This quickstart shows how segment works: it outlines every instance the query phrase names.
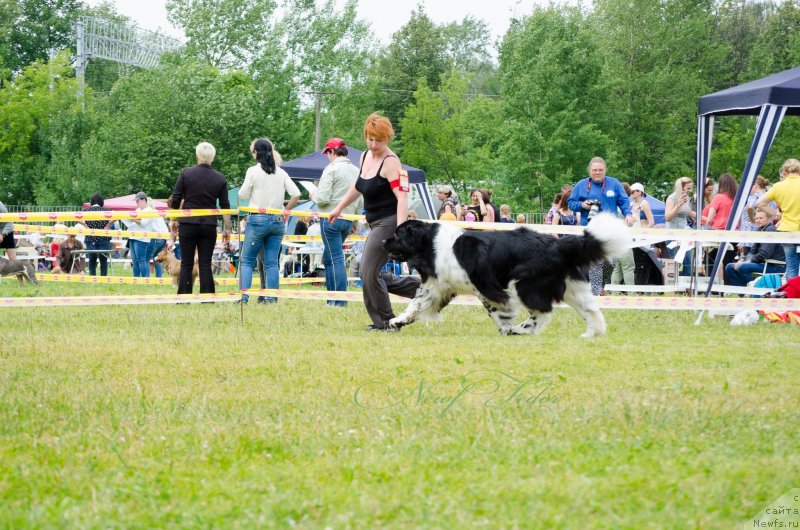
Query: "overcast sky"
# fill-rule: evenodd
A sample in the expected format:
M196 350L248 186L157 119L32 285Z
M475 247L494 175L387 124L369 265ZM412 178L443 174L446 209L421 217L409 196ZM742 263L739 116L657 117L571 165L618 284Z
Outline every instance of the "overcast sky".
M411 11L420 3L424 4L426 13L437 23L460 21L468 14L487 22L492 33L492 42L503 35L508 28L511 18L524 16L531 13L535 4L547 5L550 0L429 0L425 3L418 0L360 0L359 16L370 23L373 31L382 42L388 43L392 35L408 21ZM156 30L160 29L166 34L183 39L182 33L168 23L165 6L166 0L117 0L110 2L116 5L118 12L131 18L143 29ZM101 0L85 0L90 5L97 5ZM573 0L565 0L574 4ZM338 0L341 5L344 0Z

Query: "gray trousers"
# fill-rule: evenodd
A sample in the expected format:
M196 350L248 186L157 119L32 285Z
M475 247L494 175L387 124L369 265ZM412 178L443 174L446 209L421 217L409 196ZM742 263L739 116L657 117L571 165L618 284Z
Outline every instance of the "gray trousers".
M381 268L388 262L388 255L383 247L383 240L391 238L397 226L397 216L391 216L374 221L370 225L370 232L364 247L360 268L360 273L363 284L363 298L365 307L375 327L385 327L390 319L394 317L389 297L389 293L413 299L421 283L418 278L407 276L400 276L387 272L381 272Z
M614 267L611 280L611 284L620 284L620 282L624 280L624 284L627 286L635 285L635 262L632 249L628 249L626 252L614 259Z

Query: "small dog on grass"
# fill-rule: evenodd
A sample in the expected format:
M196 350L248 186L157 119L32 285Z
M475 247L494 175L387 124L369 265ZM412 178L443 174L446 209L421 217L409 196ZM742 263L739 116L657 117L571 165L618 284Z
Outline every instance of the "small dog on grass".
M0 277L11 276L16 276L21 286L23 285L25 280L32 284L38 285L40 283L36 278L34 266L30 262L21 260L12 260L5 258L0 258Z
M176 258L171 250L165 247L159 254L155 256L154 261L163 264L168 273L172 276L172 284L178 286L181 266L181 260ZM199 273L198 264L196 260L192 272L192 285L194 285Z

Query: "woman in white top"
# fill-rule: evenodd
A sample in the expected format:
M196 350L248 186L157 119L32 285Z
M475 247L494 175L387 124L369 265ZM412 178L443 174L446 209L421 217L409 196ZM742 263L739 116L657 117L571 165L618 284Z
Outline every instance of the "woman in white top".
M630 186L630 203L632 215L634 219L633 226L639 227L652 228L654 224L654 219L651 208L645 197L646 195L643 184L637 182Z
M149 246L152 238L140 236L129 237L129 253L132 260L133 277L150 277L150 272L148 259L149 257ZM134 232L150 232L155 231L152 217L143 219L121 220L127 226L128 230ZM148 205L148 195L144 192L139 192L135 195L136 209L136 213L146 212Z
M247 170L244 182L239 192L239 200L248 200L251 208L283 210L283 214L252 214L248 215L245 237L241 252L241 289L249 289L252 283L252 276L258 254L264 247L264 259L266 271L266 285L261 288L279 289L279 275L278 258L289 212L298 202L301 192L285 171L277 166L272 143L263 137L252 141L251 152L258 163ZM273 303L278 300L273 297L264 297L263 303ZM284 209L284 199L287 192L291 198ZM242 303L247 303L249 296L243 293Z
M147 264L149 270L149 261L154 262L154 271L157 278L163 277L163 267L161 262L156 262L154 258L163 250L166 244L166 239L160 238L151 238L148 245ZM169 228L162 217L149 219L149 230L154 232L165 233L169 233ZM155 203L151 197L147 197L146 202L146 207L141 211L156 212Z

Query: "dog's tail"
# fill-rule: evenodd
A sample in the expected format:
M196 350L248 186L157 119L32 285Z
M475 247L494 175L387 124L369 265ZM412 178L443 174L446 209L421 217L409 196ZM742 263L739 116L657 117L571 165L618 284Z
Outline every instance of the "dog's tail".
M598 214L589 223L583 236L579 237L565 237L559 240L559 247L575 265L581 267L604 261L620 255L633 246L633 235L630 229L622 219L610 214Z

